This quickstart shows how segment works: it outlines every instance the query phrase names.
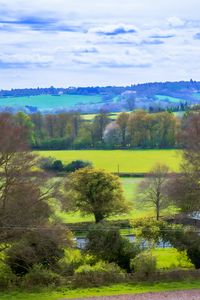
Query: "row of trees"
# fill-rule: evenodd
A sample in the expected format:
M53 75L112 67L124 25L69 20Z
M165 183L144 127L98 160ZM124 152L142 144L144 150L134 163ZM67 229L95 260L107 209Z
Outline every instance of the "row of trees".
M131 113L120 113L114 122L107 113L103 112L95 116L92 121L85 121L81 115L77 113L71 113L51 114L43 115L39 113L28 115L21 112L14 115L10 115L19 125L23 125L29 133L29 142L33 149L42 149L46 150L51 149L59 150L70 149L116 149L125 148L129 149L134 148L171 148L179 146L178 135L180 124L180 120L175 117L173 113L167 112L160 112L151 114L141 110Z

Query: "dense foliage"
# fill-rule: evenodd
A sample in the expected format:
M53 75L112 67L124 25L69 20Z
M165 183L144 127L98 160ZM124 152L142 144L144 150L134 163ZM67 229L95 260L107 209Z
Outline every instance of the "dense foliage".
M28 115L20 112L15 115L8 114L11 119L26 130L29 144L33 149L50 150L81 149L145 149L174 148L180 146L178 135L180 127L180 119L176 117L173 113L167 112L149 113L142 110L137 110L131 113L120 113L117 117L116 121L113 121L106 112L102 112L95 116L93 120L89 121L84 120L80 114L76 113L69 113L49 114L43 115L39 113Z
M80 211L84 214L93 214L97 223L108 217L113 215L127 212L128 208L128 205L125 200L123 195L123 191L118 177L104 171L86 167L88 168L80 169L73 173L67 178L66 185L66 202L70 202L71 209Z

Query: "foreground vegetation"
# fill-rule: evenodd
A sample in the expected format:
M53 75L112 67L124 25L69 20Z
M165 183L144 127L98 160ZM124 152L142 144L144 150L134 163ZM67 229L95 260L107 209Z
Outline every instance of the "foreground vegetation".
M92 297L107 296L119 295L132 294L136 294L150 292L162 292L169 291L186 290L199 289L200 284L200 280L195 280L191 281L187 281L177 282L168 282L154 283L126 284L120 284L102 287L95 288L79 289L72 289L62 288L58 289L54 288L48 289L42 291L28 292L19 291L7 293L0 293L0 300L57 300L63 299Z
M199 127L200 113L188 114L180 135L185 146L182 152L180 174L172 173L167 166L159 163L154 166L143 179L136 197L130 204L127 199L131 200L131 191L128 179L123 179L124 185L127 195L125 199L119 176L94 167L90 164L78 161L65 165L59 160L42 160L36 155L29 151L30 133L25 124L9 114L0 114L0 223L0 289L5 290L29 290L55 287L82 288L134 282L136 286L140 282L150 282L190 279L199 279L200 259L200 238L197 225L190 217L189 222L192 226L186 226L187 218L200 211L199 174L200 166ZM56 214L56 205L60 207L60 212L66 214L76 212L93 217L94 222L87 224L77 225L85 234L85 244L78 250L72 230L76 232L77 228L65 224ZM134 236L132 241L123 236L121 229L127 230L127 221L123 222L109 222L110 218L117 218L127 216L131 219L132 207L137 213L137 204L148 210L144 218L130 221L128 226L133 232ZM171 205L180 211L184 217L183 221L179 218L169 218L169 212ZM174 249L161 251L156 248L160 242L168 245ZM153 214L151 219L145 218L153 209ZM168 257L168 264L162 262ZM131 153L130 150L122 153Z

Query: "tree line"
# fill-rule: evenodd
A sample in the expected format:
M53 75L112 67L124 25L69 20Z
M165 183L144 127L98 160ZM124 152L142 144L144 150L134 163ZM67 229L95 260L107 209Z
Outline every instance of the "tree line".
M179 133L182 121L172 113L167 111L163 112L151 113L141 110L137 110L131 113L123 112L119 113L115 121L111 119L111 116L105 112L101 112L95 116L93 120L87 121L78 113L71 113L49 114L43 115L39 113L28 115L22 112L15 114L3 113L0 115L9 115L16 124L23 125L29 133L29 143L32 149L51 150L84 149L151 149L174 148L182 146L179 140Z

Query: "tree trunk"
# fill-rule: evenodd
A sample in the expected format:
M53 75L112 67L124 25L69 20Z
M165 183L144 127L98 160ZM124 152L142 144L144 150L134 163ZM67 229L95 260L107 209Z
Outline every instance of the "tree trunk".
M101 222L104 218L105 217L101 214L103 213L94 213L95 219L96 224L97 223Z

